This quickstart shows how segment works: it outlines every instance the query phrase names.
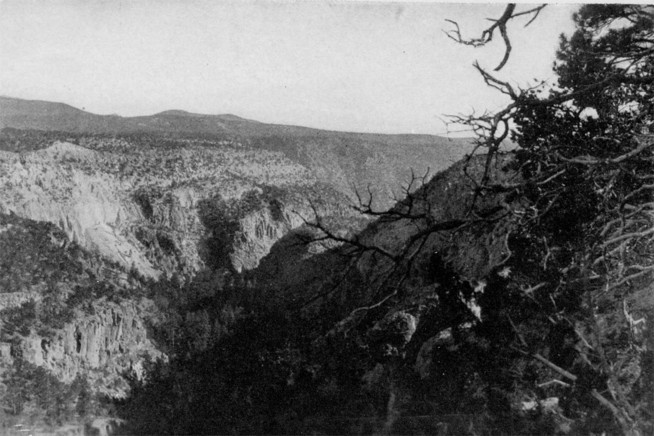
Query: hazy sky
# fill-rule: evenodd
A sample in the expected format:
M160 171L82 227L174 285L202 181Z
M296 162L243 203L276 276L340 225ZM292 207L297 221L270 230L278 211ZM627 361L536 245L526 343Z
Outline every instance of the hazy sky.
M466 36L476 36L489 22L484 19L501 15L503 4L386 3L341 2L165 0L66 0L60 1L0 0L0 95L64 102L100 114L141 115L172 109L211 114L229 113L266 122L301 125L338 130L398 133L444 133L441 115L497 107L501 102L496 93L486 88L470 64L476 59L492 69L502 57L503 47L499 38L490 47L477 49L461 46L446 38L442 30L450 28L445 18L459 21ZM535 78L549 78L560 32L571 32L572 5L550 5L530 27L522 29L528 19L519 19L512 23L513 55L500 77L524 84Z

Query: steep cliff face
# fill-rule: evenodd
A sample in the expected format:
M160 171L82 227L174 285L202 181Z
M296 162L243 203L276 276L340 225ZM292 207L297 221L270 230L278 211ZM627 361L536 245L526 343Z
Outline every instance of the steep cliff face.
M0 255L0 379L8 369L25 363L46 369L62 383L72 383L78 376L88 381L91 390L114 396L124 395L127 389L126 372L133 370L139 373L144 358L156 359L163 356L152 341L147 329L161 321L153 301L143 297L142 286L117 265L83 249L75 242L69 242L64 232L52 224L0 214L0 245L4 248Z
M73 322L67 323L52 336L42 336L34 332L30 333L12 353L21 355L25 361L48 369L61 381L69 383L79 376L88 380L93 388L99 392L114 397L125 396L128 387L124 376L130 371L141 373L143 360L147 358L154 360L164 357L148 337L145 320L151 318L156 311L151 301L144 299L139 301L121 301L120 303L98 302L94 304L94 314L78 313Z
M0 158L0 185L2 189L0 201L0 212L11 213L34 220L51 222L58 226L68 235L69 239L94 252L128 267L133 265L145 275L154 277L158 275L151 262L135 248L135 240L122 231L124 226L137 211L135 207L123 201L125 192L128 187L104 173L84 171L85 167L95 165L100 159L93 151L69 143L57 143L49 148L25 155L3 152Z
M239 221L239 227L233 252L230 256L232 264L237 271L251 270L257 267L261 259L268 254L272 246L288 232L304 224L302 217L296 211L285 206L281 206L275 211L267 207L247 215Z
M191 274L206 266L201 247L211 230L206 228L199 215L198 205L202 200L217 195L237 202L243 194L256 188L258 179L268 180L287 189L299 189L314 182L303 168L271 153L254 157L240 151L230 153L203 149L206 158L204 172L196 170L191 163L198 157L183 150L172 153L163 161L159 161L152 150L130 156L90 149L74 144L58 142L47 148L26 154L3 152L0 158L0 187L0 211L36 220L52 222L66 232L70 240L127 268L134 268L145 276L156 278L163 273L181 272ZM233 266L237 269L252 267L275 240L300 222L289 213L293 206L288 204L281 220L273 220L265 210L258 218L255 212L244 218L239 235L241 239L222 242L235 248L242 253L235 257ZM256 220L275 226L274 230L257 231ZM136 166L150 169L152 176L133 171Z
M291 232L304 226L309 222L314 222L317 217L325 217L342 222L352 219L356 221L356 213L351 209L349 198L325 185L319 185L299 192L280 189L251 190L246 197L240 200L241 206L234 217L235 222L234 231L230 238L232 249L230 256L231 263L237 271L248 271L256 269L264 257L268 255L275 244Z

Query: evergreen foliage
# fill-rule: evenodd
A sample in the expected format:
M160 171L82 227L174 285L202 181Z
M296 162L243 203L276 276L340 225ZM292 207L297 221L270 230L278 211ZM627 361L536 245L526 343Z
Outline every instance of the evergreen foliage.
M502 284L491 278L485 301L495 286L500 286L503 301L482 305L482 313L506 312L505 329L511 339L496 352L514 363L537 360L550 369L549 380L567 388L556 391L565 417L573 421L573 430L583 433L649 434L652 430L653 397L645 391L654 376L650 365L652 349L651 333L636 325L650 319L654 308L640 297L650 285L654 268L654 245L651 235L654 225L652 171L654 135L651 129L654 118L654 7L645 5L585 5L573 16L578 30L569 38L562 37L555 69L559 76L556 87L518 90L477 67L488 84L511 96L513 102L490 120L469 117L465 121L483 132L480 143L492 154L497 152L498 127L511 121L517 126L511 133L518 146L514 166L526 182L512 185L489 186L488 179L481 181L480 192L491 190L527 200L526 206L508 208L517 226L508 243L512 256L503 267L511 277ZM533 388L549 381L537 378L531 382L533 394L540 394ZM521 376L514 376L515 382L526 382Z
M169 363L153 362L144 381L133 380L133 394L120 407L135 434L293 433L566 434L652 434L654 335L640 320L650 321L653 308L638 296L651 291L654 254L653 148L654 96L654 7L641 5L585 5L575 16L577 31L569 38L562 38L557 63L558 83L555 87L517 90L478 67L485 81L511 97L513 103L492 117L462 119L480 133L479 145L487 147L489 163L514 122L512 136L518 146L512 168L523 177L518 183L494 185L487 173L477 182L477 198L503 193L505 213L513 222L507 245L512 255L487 275L484 293L477 292L437 254L427 264L438 298L421 302L419 326L405 344L401 335L380 338L377 326L402 305L402 290L339 322L328 303L313 318L281 308L267 308L263 296L256 305L238 303L245 311L226 334L212 340L204 339L215 316L199 314L192 301L172 307L187 326L189 346L179 350ZM496 24L506 38L506 24L516 9L513 4ZM474 298L481 310L481 318L473 319L466 307ZM422 374L415 366L421 359L428 371ZM553 398L554 406L544 407Z
M79 376L71 383L64 383L60 381L45 369L28 363L17 358L13 365L3 373L0 386L2 395L0 399L0 430L7 432L16 421L27 422L31 425L44 425L55 428L69 422L82 422L105 411L104 406L92 393L87 381Z

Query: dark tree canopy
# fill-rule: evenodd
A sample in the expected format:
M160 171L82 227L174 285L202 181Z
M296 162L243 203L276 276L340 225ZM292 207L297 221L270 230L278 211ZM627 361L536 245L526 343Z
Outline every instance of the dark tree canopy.
M645 304L654 269L654 171L654 7L645 5L585 5L573 16L578 30L569 38L562 37L555 68L559 78L555 87L520 90L495 78L478 66L484 80L512 98L512 103L493 116L459 118L481 132L480 143L491 155L497 153L498 125L513 123L512 136L519 146L514 164L525 182L510 186L490 186L487 180L480 180L479 191L500 190L528 199L527 207L511 210L518 225L511 238L512 259L506 264L514 271L503 292L538 289L509 303L529 308L529 302L537 304L530 310L523 310L523 320L514 324L515 348L529 356L547 360L558 367L558 376L573 387L564 396L569 402L568 418L586 417L586 431L598 431L608 411L618 430L626 434L651 433L652 387L652 337L642 327L654 308ZM526 342L524 332L538 328L544 337L559 336L558 343L568 343L569 350L555 351L550 344ZM532 325L542 319L542 327Z

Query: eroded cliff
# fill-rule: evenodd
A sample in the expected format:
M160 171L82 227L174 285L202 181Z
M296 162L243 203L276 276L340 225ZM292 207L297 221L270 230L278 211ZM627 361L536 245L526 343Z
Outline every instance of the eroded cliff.
M128 387L125 377L133 371L140 376L142 372L144 359L154 360L165 357L150 339L147 332L146 320L152 319L156 309L150 300L142 299L135 301L124 300L119 302L100 301L93 303L93 314L77 312L73 320L50 335L44 336L32 331L26 336L12 353L32 364L43 367L52 372L61 382L72 383L78 376L88 380L94 391L114 397L121 397L127 394Z
M142 150L132 155L92 149L69 143L57 142L50 147L29 153L2 152L0 184L3 188L0 198L0 211L36 220L52 222L65 231L70 240L127 268L134 268L144 276L153 278L178 272L191 275L206 266L207 259L203 256L202 248L213 229L205 227L197 205L204 200L218 196L227 201L238 202L244 194L258 188L260 178L284 189L302 189L315 183L304 168L271 153L255 156L249 152L202 149L198 151L203 157L178 149L161 160L154 150ZM252 267L276 238L281 237L286 229L299 225L298 219L291 214L294 204L284 204L279 219L274 220L267 211L250 211L240 224L239 239L220 242L246 254L235 255L232 267L239 269ZM268 231L258 232L256 222L268 227ZM196 169L198 161L205 166Z
M90 253L79 246L77 242L70 242L64 232L52 224L25 219L17 216L0 214L0 243L4 249L0 256L0 350L0 376L11 377L12 369L27 364L46 369L61 382L69 384L79 378L87 381L92 391L114 396L125 395L127 387L125 378L132 371L139 373L144 359L165 358L151 339L148 329L161 321L156 306L144 294L141 283L116 264L111 263L94 253Z

